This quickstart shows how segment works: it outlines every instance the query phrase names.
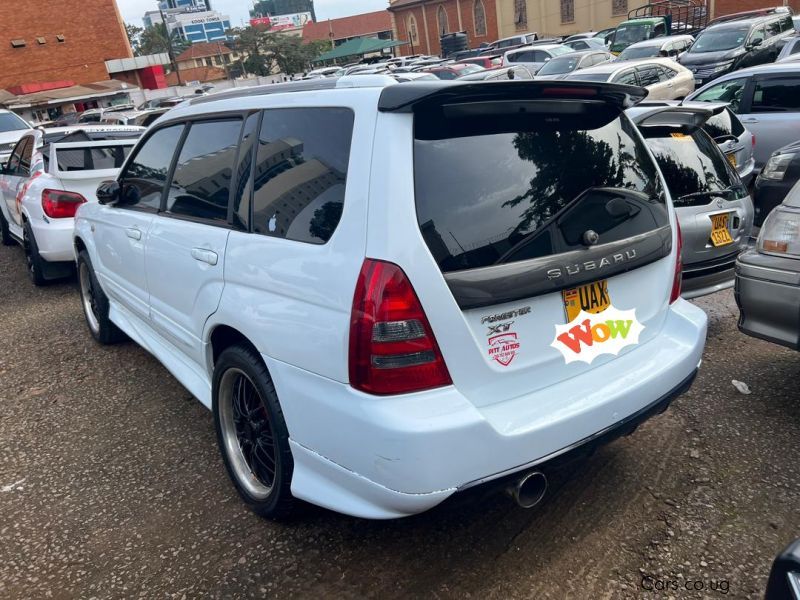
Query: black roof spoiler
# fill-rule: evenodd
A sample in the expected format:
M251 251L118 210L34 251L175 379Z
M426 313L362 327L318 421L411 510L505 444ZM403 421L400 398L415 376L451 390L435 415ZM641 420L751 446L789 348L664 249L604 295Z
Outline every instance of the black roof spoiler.
M724 110L724 106L706 108L697 106L669 106L656 108L649 112L645 112L631 117L635 124L640 128L663 127L675 127L691 132L698 129L704 125L708 119Z
M378 109L383 112L397 112L406 113L413 112L417 106L428 104L490 102L508 100L581 100L606 103L615 106L621 110L634 106L646 98L648 93L646 89L635 86L605 83L574 81L500 81L478 82L429 82L419 81L384 87L379 100Z

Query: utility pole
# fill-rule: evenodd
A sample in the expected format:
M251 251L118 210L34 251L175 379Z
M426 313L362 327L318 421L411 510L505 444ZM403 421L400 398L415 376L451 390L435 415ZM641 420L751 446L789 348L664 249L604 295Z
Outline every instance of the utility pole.
M171 35L168 26L165 14L160 2L157 2L164 27L167 40L167 50L170 62L176 74L179 86L182 86L183 84L179 69L173 53L171 39Z

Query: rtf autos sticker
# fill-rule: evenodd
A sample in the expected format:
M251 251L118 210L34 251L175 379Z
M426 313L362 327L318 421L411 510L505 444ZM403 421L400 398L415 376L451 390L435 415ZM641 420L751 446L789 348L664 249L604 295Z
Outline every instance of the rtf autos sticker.
M514 359L520 347L517 333L513 332L508 332L488 338L488 353L490 358L496 361L503 367L507 367Z
M601 313L593 314L581 311L575 319L566 325L556 325L555 338L551 345L563 354L566 364L580 360L590 365L596 357L602 354L618 355L623 348L639 343L639 336L645 327L636 319L635 309L621 311L612 305Z

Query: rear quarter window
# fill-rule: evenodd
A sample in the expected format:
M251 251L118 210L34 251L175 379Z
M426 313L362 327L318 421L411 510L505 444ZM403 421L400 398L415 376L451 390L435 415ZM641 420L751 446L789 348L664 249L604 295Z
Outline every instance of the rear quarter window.
M67 172L72 171L99 170L121 168L132 147L128 146L96 146L91 148L81 149L61 149L57 151L56 156L59 171Z

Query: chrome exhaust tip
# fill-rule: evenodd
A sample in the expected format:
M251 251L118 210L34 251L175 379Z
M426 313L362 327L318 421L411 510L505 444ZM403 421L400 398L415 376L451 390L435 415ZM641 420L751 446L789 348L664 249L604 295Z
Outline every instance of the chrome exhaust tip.
M546 476L540 470L527 473L507 488L507 491L519 506L527 509L532 508L539 504L543 499L548 489L548 484Z

